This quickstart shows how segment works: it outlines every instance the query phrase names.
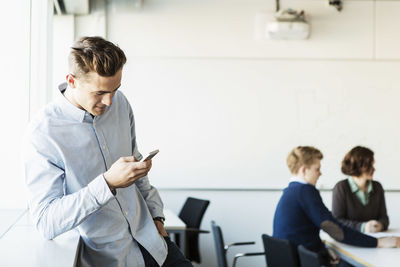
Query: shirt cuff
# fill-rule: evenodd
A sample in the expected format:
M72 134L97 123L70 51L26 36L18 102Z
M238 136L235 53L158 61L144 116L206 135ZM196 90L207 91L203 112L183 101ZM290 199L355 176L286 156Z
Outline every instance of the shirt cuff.
M165 218L165 216L163 212L162 207L161 209L157 208L152 208L148 207L151 215L153 217L151 218L160 217Z
M115 197L114 196L109 188L109 187L105 180L103 175L100 175L97 177L92 181L88 184L89 191L95 199L98 205L101 206L105 205L110 200Z
M365 222L361 224L361 229L360 227L361 232L365 233L363 232L365 232L365 227L366 223Z

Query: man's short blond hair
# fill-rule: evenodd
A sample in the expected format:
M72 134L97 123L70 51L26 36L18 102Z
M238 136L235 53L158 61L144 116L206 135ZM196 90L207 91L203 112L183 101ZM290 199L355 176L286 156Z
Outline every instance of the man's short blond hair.
M302 166L310 167L311 165L315 163L316 160L322 160L323 158L323 154L317 149L313 147L309 146L299 146L295 148L288 154L287 159L287 164L289 169L292 174L297 174L299 170Z

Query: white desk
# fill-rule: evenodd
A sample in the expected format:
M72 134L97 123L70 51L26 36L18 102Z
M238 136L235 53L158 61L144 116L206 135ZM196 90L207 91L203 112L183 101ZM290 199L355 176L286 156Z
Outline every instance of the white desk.
M4 234L0 240L0 249L1 253L0 262L0 266L30 266L51 267L55 266L60 267L70 267L75 265L77 252L79 241L79 237L78 233L74 231L70 231L59 236L53 240L46 240L35 230L29 217L29 213L25 211L22 217L19 217L18 221L12 224L8 231Z
M26 213L26 209L0 209L0 238L9 230L10 230L13 225Z
M186 225L175 213L168 209L166 209L164 210L165 220L165 228L169 230L184 230L186 229Z
M75 266L77 258L77 254L79 246L79 234L73 230L63 234L52 240L45 240L34 228L29 213L25 210L0 210L0 262L0 266L14 266L37 267L68 267ZM165 228L169 231L181 234L184 241L186 225L181 221L179 217L169 210L165 210L164 213L166 217ZM185 244L183 241L181 249L185 249Z
M362 248L344 244L336 241L324 232L321 232L321 239L325 240L325 244L335 250L343 259L356 266L373 266L378 267L397 266L396 262L400 262L400 248ZM400 236L400 229L390 229L387 231L382 233L372 234L371 235L376 237L387 236Z

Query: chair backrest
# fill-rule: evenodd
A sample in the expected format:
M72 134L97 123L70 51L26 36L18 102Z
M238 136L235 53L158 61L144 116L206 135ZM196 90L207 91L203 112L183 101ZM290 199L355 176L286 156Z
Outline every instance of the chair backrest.
M226 251L224 247L225 246L221 229L218 225L216 225L215 221L211 221L211 227L214 239L214 241L216 252L218 267L228 267L226 256Z
M185 202L179 214L180 219L185 222L186 226L192 228L199 228L204 214L210 202L209 200L195 199L197 198L188 197Z
M288 240L276 238L270 236L263 233L262 238L266 255L266 261L268 267L279 267L283 266L288 267L300 267L296 249Z
M209 200L198 199L190 197L188 197L185 202L179 214L179 216L188 228L194 228L199 229L204 215L206 210L210 203ZM186 234L186 249L185 254L188 259L196 262L200 264L201 260L199 248L199 232L192 232L188 231Z
M304 246L300 245L299 245L297 249L298 249L298 253L300 261L301 266L304 267L320 267L321 265L320 261L319 256L318 254L305 248Z

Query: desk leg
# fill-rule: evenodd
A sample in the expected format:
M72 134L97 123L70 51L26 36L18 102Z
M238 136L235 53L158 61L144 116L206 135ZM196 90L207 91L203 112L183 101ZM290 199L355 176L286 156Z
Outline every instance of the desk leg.
M183 254L186 258L185 251L186 253L186 231L181 231L181 241L180 239L181 244L181 248L180 248Z
M179 246L178 246L183 254L186 256L185 254L186 248L186 231L184 230L166 230L168 234L172 234L174 238L173 240L176 244L176 240L178 237L179 242Z

